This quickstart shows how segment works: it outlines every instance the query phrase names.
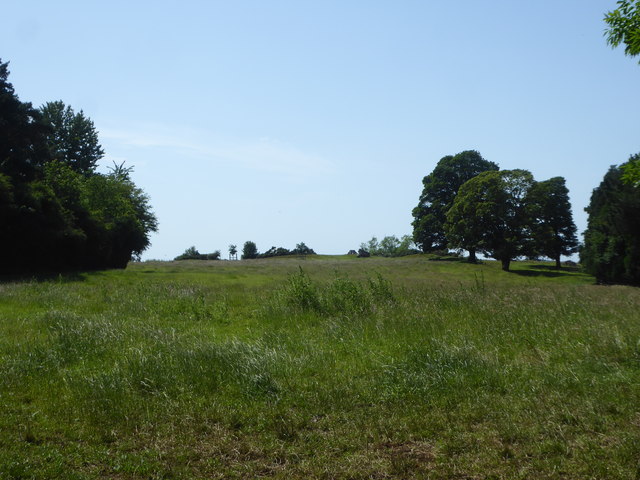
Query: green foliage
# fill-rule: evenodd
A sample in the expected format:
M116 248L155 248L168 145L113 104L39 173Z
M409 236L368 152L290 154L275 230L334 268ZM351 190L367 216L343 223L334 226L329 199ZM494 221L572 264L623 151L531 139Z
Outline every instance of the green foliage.
M622 44L625 46L625 54L632 57L640 54L640 0L617 0L618 8L607 13L604 19L608 27L606 31L607 43L614 48Z
M272 246L272 247L263 253L259 254L258 254L256 258L266 258L291 255L292 253L291 251L283 247L278 247Z
M47 136L47 142L51 151L51 157L67 164L75 171L84 175L89 175L94 172L98 161L104 156L104 151L99 143L98 134L92 121L84 115L82 111L76 114L71 107L66 105L62 101L48 102L40 108L43 122L50 127L50 132Z
M629 161L621 166L622 172L622 178L623 182L630 184L636 187L636 188L640 188L640 153L630 156Z
M298 255L315 255L315 254L314 250L310 248L303 242L299 243L295 247L291 252L291 254Z
M190 246L192 247L187 248L184 253L174 258L174 261L187 260L219 260L221 255L221 251L217 250L211 253L204 254L200 254L195 246Z
M314 250L310 248L303 242L300 243L292 250L282 247L273 246L269 249L262 253L259 253L254 242L246 242L243 249L242 259L266 258L287 256L292 255L315 255Z
M149 244L149 234L157 230L157 221L151 210L148 196L134 184L130 177L131 169L121 165L107 175L94 173L95 163L103 154L93 124L82 112L76 114L61 102L48 103L41 111L33 109L29 103L20 102L8 80L7 64L0 62L0 123L3 133L0 137L0 214L3 227L0 233L0 263L2 272L22 273L26 272L90 268L123 268L132 257L138 256Z
M39 111L33 108L30 103L20 101L8 79L9 72L7 63L3 63L0 58L0 124L2 131L0 138L0 173L8 176L15 182L26 182L34 180L38 171L50 158L46 136L49 130L43 122Z
M313 312L318 314L339 315L356 315L371 314L378 309L395 302L395 296L390 282L378 273L373 279L369 278L366 283L357 282L343 276L336 275L328 284L318 285L311 281L307 275L300 266L298 273L290 276L286 285L282 290L280 301L282 305L301 312Z
M611 167L598 187L593 191L590 203L586 210L589 214L587 229L584 234L584 246L581 252L581 261L587 271L596 277L599 282L640 284L640 213L640 189L623 181L624 165L617 167Z
M404 256L414 254L419 252L413 247L413 241L411 236L405 235L399 239L394 235L390 236L385 236L379 243L377 237L373 237L367 242L361 244L358 255L361 257L371 256L396 257Z
M93 266L99 268L111 267L124 268L131 257L140 255L150 244L149 236L150 232L157 231L157 220L150 207L148 196L130 180L128 173L114 172L107 175L94 174L86 179L86 204L91 216L96 222L97 241L92 246L96 255L96 261Z
M438 163L432 173L423 178L423 189L418 206L413 209L413 241L424 252L447 248L448 244L445 228L447 210L451 208L459 188L464 183L482 172L498 170L497 164L486 160L475 150L461 152L453 156L445 156Z
M527 195L534 183L531 173L525 170L486 171L462 185L451 208L447 214L446 230L451 247L465 249L471 252L478 250L491 257L501 261L504 270L508 270L511 260L532 251L529 214L526 202Z
M534 249L537 254L543 255L556 261L556 267L560 268L560 259L562 255L569 255L578 252L578 242L576 234L577 229L573 221L568 193L564 177L555 177L545 181L534 183L527 194L526 203L529 210L528 215L533 237Z
M251 241L246 241L244 245L243 246L243 250L242 254L241 259L254 259L258 257L258 251L257 247L255 243Z

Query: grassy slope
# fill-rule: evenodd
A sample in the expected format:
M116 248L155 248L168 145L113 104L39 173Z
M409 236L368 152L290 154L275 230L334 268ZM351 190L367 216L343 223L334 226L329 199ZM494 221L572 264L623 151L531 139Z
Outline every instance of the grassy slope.
M41 282L4 282L0 288L0 478L479 478L635 478L640 457L640 291L630 287L594 287L592 278L574 271L557 272L544 263L514 263L513 273L503 273L495 262L472 265L417 256L398 259L335 257L284 258L242 262L133 263L126 271L99 272Z

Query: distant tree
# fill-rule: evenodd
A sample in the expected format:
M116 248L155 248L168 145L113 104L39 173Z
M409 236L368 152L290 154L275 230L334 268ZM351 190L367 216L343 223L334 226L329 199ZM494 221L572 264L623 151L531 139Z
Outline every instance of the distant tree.
M413 210L413 241L424 252L446 249L448 244L445 231L446 213L451 207L461 185L482 172L498 170L498 165L485 159L475 150L461 152L453 156L445 156L438 163L432 173L423 178L423 190L417 206Z
M622 44L625 46L625 54L632 57L636 56L640 54L640 0L621 0L617 2L618 8L605 14L604 20L608 27L605 32L607 39L607 43L614 48Z
M297 244L295 248L291 251L292 254L299 255L315 255L314 249L309 248L304 242L300 242L302 243Z
M200 252L193 246L186 249L184 253L173 259L176 261L187 260L219 260L221 255L220 249L210 253L204 254L198 253Z
M383 256L390 257L395 256L396 252L400 245L399 239L394 235L390 236L386 236L380 241L378 250L377 254Z
M377 237L373 236L368 242L365 242L361 243L359 251L365 251L370 255L378 255L379 251L379 243Z
M357 257L362 258L366 258L371 256L370 252L369 252L365 249L361 247L358 251Z
M526 204L527 195L534 183L531 173L524 170L486 171L471 179L461 186L453 204L447 215L447 235L451 247L465 249L470 252L470 260L475 260L475 252L479 251L502 262L502 270L509 271L510 261L531 251L528 211Z
M413 241L411 236L405 235L399 239L394 235L383 237L380 241L374 236L367 242L363 242L360 247L359 252L365 252L370 256L374 256L395 257L418 253L420 252L413 247Z
M281 256L291 255L292 253L291 251L283 247L278 247L272 246L272 247L263 253L257 255L257 258L268 258L272 257Z
M47 136L47 141L53 158L66 163L74 170L84 175L88 175L94 172L98 161L104 156L104 151L99 143L98 134L92 121L81 111L77 114L70 106L66 106L61 100L47 103L40 108L43 121L50 128L50 132Z
M419 253L419 251L415 247L412 236L408 235L404 235L400 238L400 242L396 249L395 256L404 256Z
M258 251L257 247L255 243L251 241L246 241L243 247L243 252L241 258L242 259L254 259L258 257Z
M229 252L230 258L235 258L237 255L237 246L233 244L230 244L229 247Z
M527 195L526 203L529 209L529 215L535 252L555 260L556 268L561 269L561 255L570 255L578 251L578 240L576 234L577 229L573 221L568 192L564 177L555 177L548 180L534 183Z
M580 253L581 261L587 272L595 276L599 283L623 283L640 285L640 189L623 181L624 165L617 167L611 167L598 187L593 191L589 206L585 209L588 214L587 229L584 234L584 245Z
M199 259L201 255L195 246L190 246L192 247L187 248L182 254L174 258L175 261L194 259Z

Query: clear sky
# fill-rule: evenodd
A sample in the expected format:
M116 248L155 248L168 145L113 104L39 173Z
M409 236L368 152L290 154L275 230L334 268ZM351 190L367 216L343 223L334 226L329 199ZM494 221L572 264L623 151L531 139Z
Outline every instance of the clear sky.
M101 169L115 161L136 167L132 179L149 194L161 227L143 258L172 259L193 244L204 254L219 249L226 257L228 245L254 241L262 252L273 246L292 248L301 241L322 254L345 253L374 236L411 234L412 213L422 189L421 181L443 156L474 148L503 169L528 168L537 180L565 176L580 233L587 227L584 207L610 165L621 163L640 150L640 64L605 45L603 14L616 7L614 0L485 0L359 1L353 0L299 1L33 1L4 2L0 42L0 59L10 62L10 79L21 99L37 106L59 99L93 119L106 153Z

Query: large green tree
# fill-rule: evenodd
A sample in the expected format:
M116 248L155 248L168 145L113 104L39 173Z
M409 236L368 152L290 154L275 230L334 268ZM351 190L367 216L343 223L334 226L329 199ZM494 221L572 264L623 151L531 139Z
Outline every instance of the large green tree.
M94 172L98 161L104 156L104 151L99 143L98 134L92 121L81 111L77 114L70 106L66 106L62 101L47 102L40 109L44 123L50 127L47 141L53 158L66 163L74 170L84 175L89 175Z
M49 103L42 113L26 103L20 101L8 79L8 64L0 63L0 272L22 273L40 271L58 271L70 269L124 267L131 258L139 255L149 244L149 233L157 230L157 220L151 209L147 195L132 182L129 169L119 165L108 175L94 173L95 162L103 154L92 122L82 114L77 114L60 102Z
M555 260L556 268L561 268L561 256L576 253L578 249L578 240L576 234L577 229L573 220L567 187L564 177L555 177L548 180L535 183L529 191L526 202L529 209L529 219L531 227L535 252L539 254Z
M623 181L624 164L618 167L611 167L598 187L593 191L589 206L585 209L588 214L588 224L584 236L584 246L581 252L581 261L587 271L595 276L600 283L619 283L640 284L640 189L629 183Z
M477 251L501 261L503 270L508 271L512 260L520 256L528 254L532 251L530 225L526 201L528 193L534 184L533 176L526 170L486 171L464 183L460 188L452 206L448 212L446 227L450 247L469 250L472 257Z
M92 267L97 268L111 267L124 268L132 258L137 258L150 244L149 232L156 232L158 225L157 220L151 209L148 196L134 184L129 175L130 169L119 169L106 175L98 174L90 176L86 181L85 194L85 202L92 218L96 220L95 241L91 246L94 253L92 257L98 260Z
M418 205L411 211L414 218L412 223L413 229L413 241L424 252L447 248L447 240L444 226L446 221L446 214L452 205L460 186L472 178L485 171L494 171L499 169L498 165L484 159L475 149L461 152L452 156L446 156L441 159L431 173L423 178L423 189Z

